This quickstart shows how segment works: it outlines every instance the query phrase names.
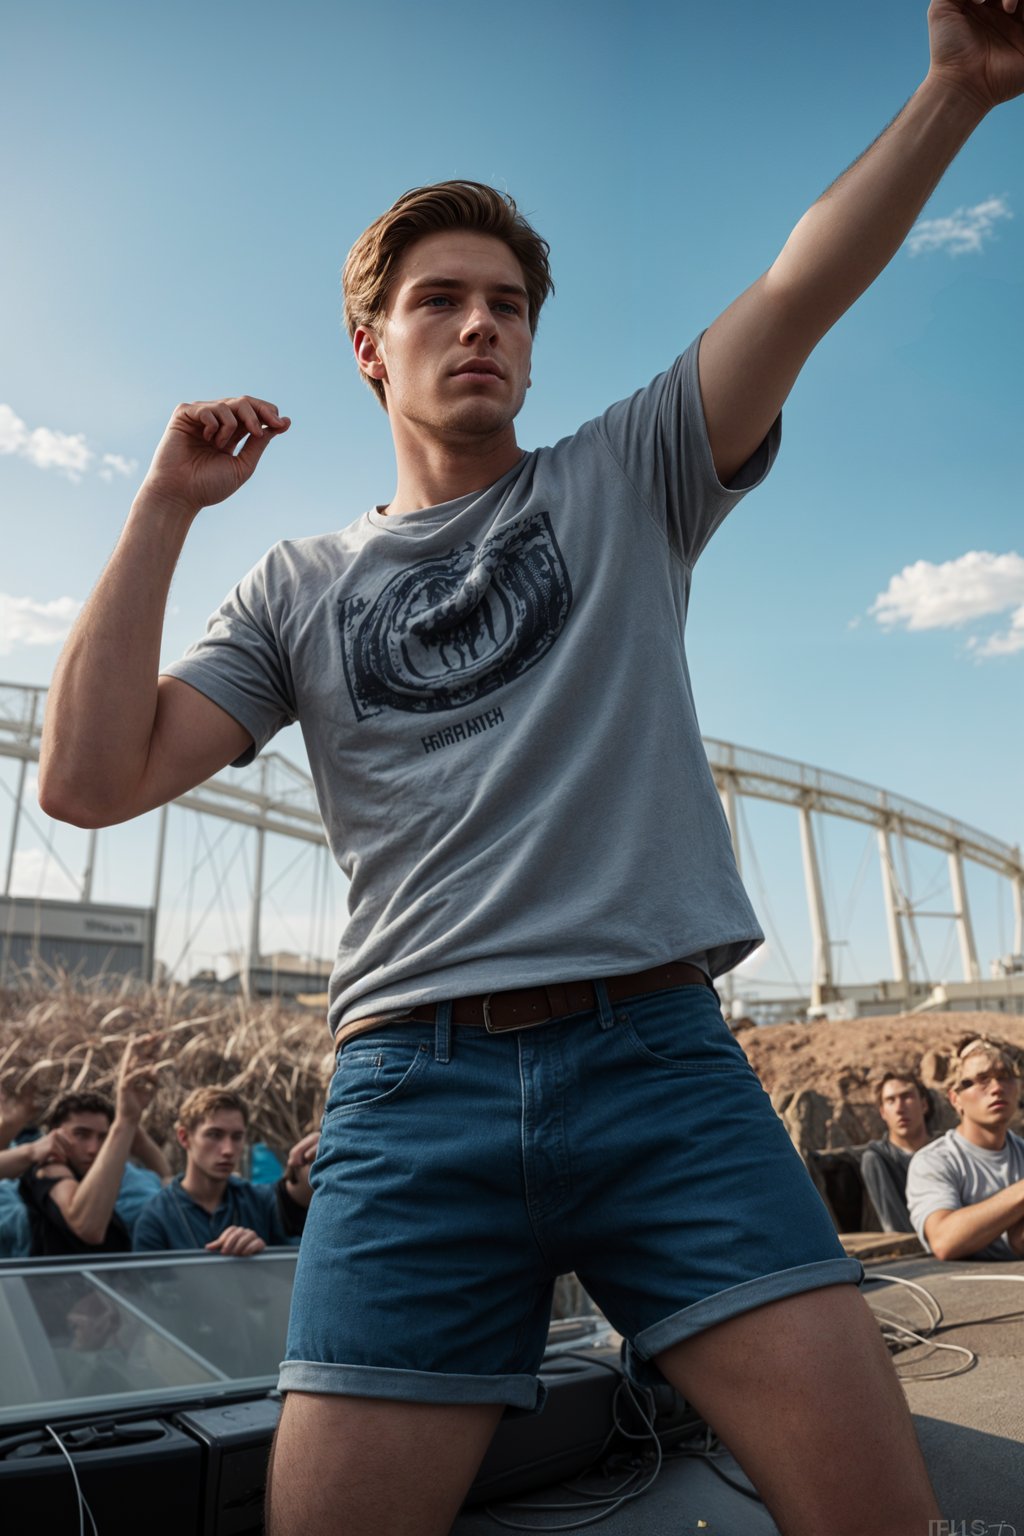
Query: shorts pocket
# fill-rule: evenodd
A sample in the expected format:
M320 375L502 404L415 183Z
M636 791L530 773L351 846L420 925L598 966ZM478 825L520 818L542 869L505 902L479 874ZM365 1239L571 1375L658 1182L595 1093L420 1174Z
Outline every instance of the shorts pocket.
M634 1054L643 1060L678 1072L703 1073L753 1072L745 1054L726 1024L713 990L699 985L694 985L628 1000L616 1008L616 1020Z
M430 1049L425 1042L404 1041L388 1042L376 1040L366 1043L358 1037L340 1051L336 1069L329 1088L323 1121L390 1103L407 1093L426 1068L430 1059Z

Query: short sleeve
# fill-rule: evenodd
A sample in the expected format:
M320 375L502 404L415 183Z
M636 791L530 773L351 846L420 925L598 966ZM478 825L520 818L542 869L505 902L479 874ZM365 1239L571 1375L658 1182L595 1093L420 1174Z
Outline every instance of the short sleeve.
M775 459L781 439L781 414L758 449L726 487L718 480L709 444L699 383L698 362L701 337L697 338L668 370L638 392L613 406L593 424L650 513L661 522L672 546L686 564L692 566L717 528L743 496L763 482Z
M261 751L278 731L295 721L296 709L291 669L280 634L281 614L285 606L274 549L241 580L211 617L203 638L190 647L183 658L161 669L163 674L185 681L231 715L253 737L253 747L242 754L232 766L245 766Z
M929 1157L923 1154L932 1150L927 1148L911 1157L907 1180L907 1203L914 1229L923 1245L928 1247L924 1232L925 1225L929 1217L939 1211L951 1211L961 1209L964 1204L955 1172L944 1160L940 1162L934 1151ZM941 1142L934 1145L941 1150Z

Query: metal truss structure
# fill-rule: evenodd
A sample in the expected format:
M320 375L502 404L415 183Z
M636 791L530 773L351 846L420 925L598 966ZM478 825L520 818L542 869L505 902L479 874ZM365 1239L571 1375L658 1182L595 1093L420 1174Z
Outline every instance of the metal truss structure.
M893 975L872 989L881 999L907 1005L937 990L933 982L912 979L909 957L916 913L899 881L893 847L909 840L941 850L947 854L952 911L940 915L956 920L963 976L958 993L982 1003L992 983L982 979L965 880L965 861L973 862L1009 880L1014 898L1014 955L1024 953L1024 867L1020 849L916 802L862 782L783 758L705 737L704 743L730 828L738 864L742 862L737 804L741 796L776 802L795 808L799 821L813 960L809 1002L813 1012L866 989L839 986L835 980L814 817L833 816L875 827ZM252 784L237 784L218 774L173 802L196 813L230 820L252 827L256 835L256 869L250 914L249 965L258 964L264 840L269 833L322 846L324 835L313 783L307 774L276 753L264 753ZM0 682L0 755L21 760L2 891L9 894L28 765L37 761L46 689ZM168 807L160 810L152 908L159 908ZM80 895L84 903L91 899L97 832L90 832ZM1001 989L1019 991L1024 1001L1024 978L1008 978Z

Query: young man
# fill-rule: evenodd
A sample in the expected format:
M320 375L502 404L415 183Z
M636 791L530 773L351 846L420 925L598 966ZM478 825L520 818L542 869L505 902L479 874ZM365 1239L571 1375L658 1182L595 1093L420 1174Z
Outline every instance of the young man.
M127 819L174 797L230 762L247 762L285 722L301 720L331 845L351 880L350 913L332 986L331 1022L342 1050L327 1106L281 1384L287 1393L270 1484L270 1532L446 1533L503 1409L535 1407L553 1276L573 1268L630 1345L632 1370L665 1375L710 1419L749 1473L787 1536L909 1536L938 1516L898 1382L830 1221L706 985L760 942L699 738L682 638L692 566L714 529L774 458L781 406L811 349L895 253L949 162L992 105L1024 90L1024 32L1011 4L932 0L930 73L898 120L800 223L775 264L655 383L552 449L523 453L513 425L529 382L533 331L550 282L544 241L492 190L461 182L409 193L356 243L346 268L346 312L358 365L388 412L398 462L395 495L341 533L277 546L226 602L199 647L157 681L161 621L171 575L194 517L241 486L289 418L250 395L176 409L114 555L65 648L50 695L41 766L42 806L85 826ZM744 1127L722 1159L721 1118Z
M907 1197L914 1230L939 1260L1024 1258L1024 1140L1007 1128L1020 1103L1020 1076L1015 1062L997 1045L981 1038L968 1044L958 1057L954 1082L947 1096L960 1117L960 1125L915 1154L911 1161L907 1181Z
M255 1185L236 1176L244 1148L248 1117L244 1102L237 1093L212 1087L193 1089L181 1106L175 1134L186 1155L186 1169L145 1206L136 1223L132 1243L136 1250L206 1249L229 1257L257 1254L269 1244L282 1246L301 1233L311 1194L307 1164L294 1161L298 1148L290 1155L285 1175L276 1185Z
M913 1228L906 1202L906 1179L911 1156L930 1141L929 1121L932 1113L932 1105L926 1089L913 1072L889 1071L882 1076L876 1085L875 1095L880 1114L886 1126L886 1136L868 1144L860 1157L860 1172L884 1231L911 1232Z
M97 1252L126 1252L132 1247L129 1226L116 1209L128 1160L143 1134L139 1121L156 1088L154 1068L136 1064L136 1053L145 1046L141 1041L130 1041L126 1048L118 1070L115 1104L99 1093L79 1092L62 1095L51 1112L48 1124L50 1132L59 1131L66 1158L43 1162L35 1161L22 1173L19 1189L28 1211L33 1255L87 1254Z

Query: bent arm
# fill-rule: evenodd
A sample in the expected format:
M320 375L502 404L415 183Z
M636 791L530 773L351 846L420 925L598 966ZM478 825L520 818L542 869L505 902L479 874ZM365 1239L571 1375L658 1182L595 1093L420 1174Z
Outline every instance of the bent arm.
M929 75L901 113L860 159L834 183L800 220L774 264L713 323L702 339L699 362L701 389L711 450L719 480L727 484L763 441L813 348L893 258L949 164L984 115L980 107L940 78Z
M290 426L273 405L251 396L179 405L173 413L113 554L62 651L48 698L40 755L40 804L48 815L89 828L122 822L177 797L238 757L252 741L247 731L220 707L179 681L159 678L159 654L166 601L173 573L191 524L202 508L224 501L249 479L269 442Z
M137 1128L130 1155L145 1168L156 1174L165 1186L173 1177L170 1165L163 1151L155 1142L145 1129L141 1125Z
M103 826L126 820L170 800L218 771L244 751L252 740L242 726L218 706L180 680L159 677L159 659L164 613L172 575L192 519L185 510L152 500L143 490L134 504L114 554L75 625L61 655L48 696L40 756L39 801L47 815L82 826Z
M982 1250L1024 1219L1024 1180L1020 1180L980 1202L955 1210L940 1210L929 1216L924 1223L925 1237L935 1257L945 1261L968 1258ZM1016 1251L1020 1251L1019 1241Z
M51 1197L71 1229L83 1242L93 1245L102 1244L111 1220L136 1127L130 1122L116 1118L90 1169L80 1181L76 1182L68 1169L55 1168L47 1171L49 1175L68 1173L51 1189Z

